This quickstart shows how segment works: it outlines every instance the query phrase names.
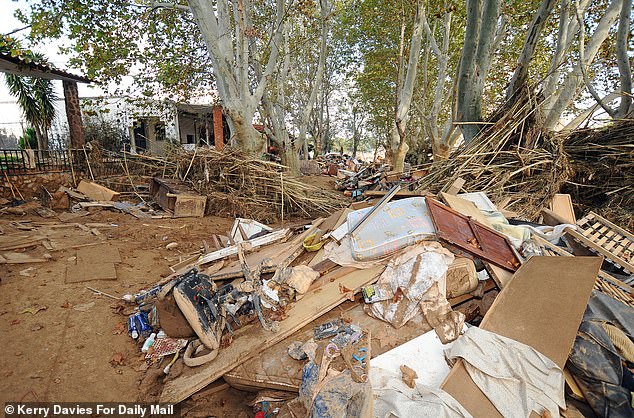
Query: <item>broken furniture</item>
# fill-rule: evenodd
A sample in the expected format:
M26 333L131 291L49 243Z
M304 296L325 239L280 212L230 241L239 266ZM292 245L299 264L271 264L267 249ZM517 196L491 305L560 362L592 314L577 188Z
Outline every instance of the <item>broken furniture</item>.
M206 196L201 196L192 191L188 186L178 181L155 177L150 180L150 196L159 206L176 217L203 217L205 213L206 200Z
M520 260L508 239L503 235L444 205L434 199L427 198L426 202L437 232L438 237L506 270L515 271L520 265Z
M591 211L587 216L580 220L577 224L580 229L580 232L569 228L566 233L578 244L593 253L604 256L606 260L618 268L622 268L627 274L634 274L634 265L632 259L634 251L634 235L626 230L612 223Z

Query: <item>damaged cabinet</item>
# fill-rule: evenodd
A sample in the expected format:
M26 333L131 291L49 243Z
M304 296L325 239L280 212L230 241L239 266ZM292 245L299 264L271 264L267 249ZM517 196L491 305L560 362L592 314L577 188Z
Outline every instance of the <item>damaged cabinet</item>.
M155 202L165 210L173 214L174 217L203 217L205 213L206 200L206 196L200 196L191 191L188 186L178 181L154 177L150 181L150 195Z

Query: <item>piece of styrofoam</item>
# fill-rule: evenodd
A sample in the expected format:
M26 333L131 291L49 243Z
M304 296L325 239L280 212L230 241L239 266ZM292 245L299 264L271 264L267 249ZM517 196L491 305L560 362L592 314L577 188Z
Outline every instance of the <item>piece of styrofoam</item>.
M454 343L442 344L435 331L431 330L399 346L372 359L370 362L372 373L381 373L378 369L382 369L392 373L401 374L400 366L405 365L414 370L418 376L416 383L422 384L430 387L439 388L442 383L449 373L450 369L445 359L444 351L450 347ZM467 329L466 324L462 331Z

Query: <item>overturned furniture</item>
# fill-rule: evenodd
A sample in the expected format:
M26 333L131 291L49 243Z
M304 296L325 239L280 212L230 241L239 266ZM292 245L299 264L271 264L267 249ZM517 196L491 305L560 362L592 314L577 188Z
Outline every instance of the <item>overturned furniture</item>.
M194 192L186 185L177 181L155 177L150 180L150 195L158 205L165 210L173 214L174 217L203 217L205 213L206 197L198 195Z

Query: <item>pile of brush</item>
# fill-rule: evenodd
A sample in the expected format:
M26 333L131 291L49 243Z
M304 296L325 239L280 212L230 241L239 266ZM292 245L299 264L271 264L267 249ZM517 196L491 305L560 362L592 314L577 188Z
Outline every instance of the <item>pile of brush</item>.
M534 128L535 104L531 100L515 104L513 109L501 115L470 143L461 147L447 161L437 161L427 167L429 174L418 180L417 189L437 192L447 187L459 177L466 181L464 188L469 191L484 191L495 203L506 199L505 206L528 218L534 218L543 207L571 176L570 168L559 137L544 135L542 131Z
M457 150L448 161L439 161L428 166L429 174L418 181L417 189L435 192L447 187L456 179L460 177L466 180L464 188L469 191L483 191L495 202L505 201L506 207L529 219L534 219L555 193L570 193L580 215L593 210L630 229L633 225L634 199L634 120L623 120L598 129L582 129L566 133L554 134L541 131L535 114L538 107L530 101L524 101L499 117L473 141Z
M582 129L574 131L563 138L564 148L575 174L562 188L562 193L570 193L575 203L579 206L583 213L593 210L597 212L630 230L634 229L634 149L634 120L622 120L598 129Z
M266 222L273 222L287 216L313 217L321 214L330 213L342 206L341 197L333 191L327 191L305 183L285 172L285 167L277 163L261 160L228 148L221 152L211 149L198 148L194 151L183 151L172 153L165 158L146 157L146 171L165 177L179 179L187 183L200 194L208 196L207 212L218 216L237 217L246 217Z

